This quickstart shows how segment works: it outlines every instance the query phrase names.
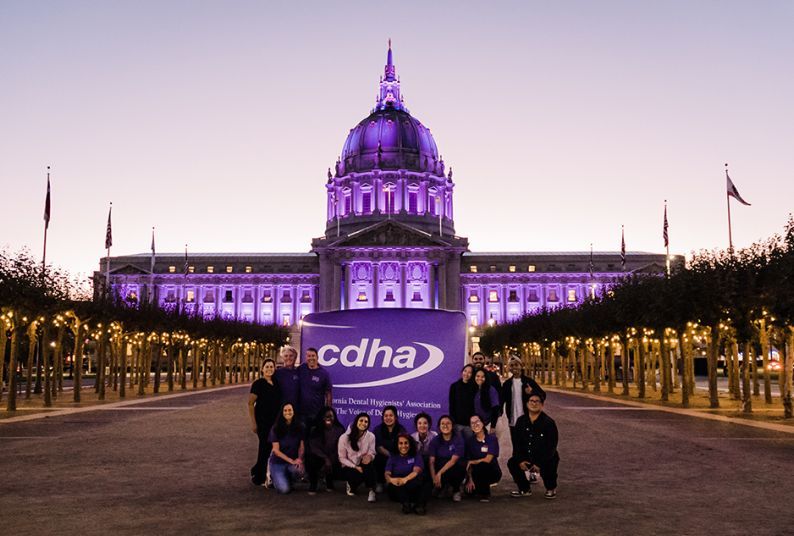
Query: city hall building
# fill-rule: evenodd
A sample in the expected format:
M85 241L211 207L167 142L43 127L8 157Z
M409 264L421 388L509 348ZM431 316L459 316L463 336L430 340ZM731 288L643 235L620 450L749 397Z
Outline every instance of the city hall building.
M465 311L474 338L485 325L512 321L545 307L572 306L602 292L630 273L664 273L666 258L663 254L627 252L623 267L620 252L471 252L467 238L457 235L454 223L454 182L452 169L446 167L430 130L406 109L389 47L377 104L370 114L351 129L333 169L329 169L324 186L327 206L325 231L305 253L217 253L191 254L185 267L185 254L157 254L152 267L150 253L110 257L110 285L113 292L130 301L144 300L208 317L219 316L253 322L288 326L297 334L301 318L312 312L364 308L427 308ZM104 281L106 260L102 258L96 281ZM683 262L682 257L674 257L673 263Z

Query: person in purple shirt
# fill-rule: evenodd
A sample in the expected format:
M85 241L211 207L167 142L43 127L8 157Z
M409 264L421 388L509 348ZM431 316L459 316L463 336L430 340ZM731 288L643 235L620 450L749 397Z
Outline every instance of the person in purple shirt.
M396 406L389 405L384 407L382 414L382 422L374 428L373 432L376 439L376 454L374 462L377 482L376 491L382 494L385 481L385 466L388 459L392 454L397 452L397 438L399 434L406 433L406 429L399 423Z
M468 460L466 469L468 477L466 488L467 493L479 498L481 502L490 502L490 485L499 482L502 476L501 470L498 463L499 449L498 439L495 435L486 433L484 423L478 415L473 415L469 421L473 436L466 441L466 456Z
M292 404L284 404L280 414L270 432L269 439L272 443L272 452L270 460L270 469L273 485L279 494L290 493L292 481L302 477L304 473L304 432L300 423L296 417Z
M305 362L298 369L300 388L299 409L305 425L309 428L315 417L323 407L332 406L332 383L329 373L318 364L318 351L314 348L308 348L305 355Z
M474 379L476 390L474 397L474 411L486 426L490 426L490 433L494 435L496 425L500 411L500 401L498 392L494 386L489 383L484 369L480 369L475 372Z
M434 489L440 492L446 489L451 489L453 502L461 502L461 485L466 475L465 462L465 445L463 436L455 431L453 422L450 416L444 414L439 420L439 434L431 440L428 450L429 458L428 467Z
M411 436L402 432L397 439L397 452L390 455L385 465L385 478L388 485L388 495L394 501L402 503L402 513L407 514L414 512L418 515L426 515L427 489L422 474L424 467L422 456L417 453L416 445Z
M281 393L283 403L291 403L295 409L300 410L299 406L300 394L300 384L298 370L295 364L298 354L294 347L285 344L281 349L279 353L283 366L277 369L274 376L275 381L279 388Z

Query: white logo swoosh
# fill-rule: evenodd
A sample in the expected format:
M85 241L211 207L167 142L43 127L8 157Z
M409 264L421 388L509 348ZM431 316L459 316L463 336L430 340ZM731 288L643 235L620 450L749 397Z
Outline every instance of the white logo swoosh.
M339 329L353 329L355 326L332 325L326 324L318 324L304 320L302 325L305 327L316 327L320 328Z
M444 361L444 353L437 347L432 345L414 341L414 343L423 347L429 352L429 356L426 362L419 367L406 373L390 378L361 383L352 384L334 385L333 388L351 388L374 387L383 386L402 382L422 376L430 372L439 366Z

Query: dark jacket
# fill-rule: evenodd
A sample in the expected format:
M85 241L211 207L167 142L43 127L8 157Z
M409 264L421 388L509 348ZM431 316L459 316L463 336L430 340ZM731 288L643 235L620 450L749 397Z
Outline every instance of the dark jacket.
M338 446L339 438L344 434L345 430L341 425L335 423L330 430L326 430L324 426L321 425L314 428L309 439L309 452L313 455L325 460L327 460L334 464L339 463L338 450Z
M476 391L476 387L472 379L466 384L460 379L451 384L449 392L449 413L455 424L468 426L470 418L474 413L474 398Z
M539 466L547 463L557 457L558 433L556 422L542 411L533 424L528 415L522 415L518 420L515 427L517 436L516 447L521 449L517 452L512 455L522 461L526 461Z
M526 409L526 404L530 394L538 394L544 401L546 396L545 392L534 379L522 374L521 378L522 388L522 407ZM500 393L500 398L509 422L512 420L513 399L512 381L512 377L506 380L501 386ZM526 393L527 386L531 387L531 393Z

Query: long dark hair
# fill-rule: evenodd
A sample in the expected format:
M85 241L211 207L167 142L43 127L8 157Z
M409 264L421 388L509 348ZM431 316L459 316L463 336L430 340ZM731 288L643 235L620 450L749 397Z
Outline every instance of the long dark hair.
M350 431L348 434L348 439L352 449L357 452L359 448L358 442L359 438L363 436L366 432L366 430L362 432L359 431L357 424L360 418L367 417L368 426L367 431L371 424L371 420L369 415L365 412L360 412L362 413L357 414L352 423L350 427Z
M456 434L455 425L455 421L449 414L445 414L440 416L437 422L439 436L443 439L443 434L441 430L440 425L442 420L447 419L452 423L451 438L454 438Z
M382 420L379 428L381 437L388 439L396 438L397 432L401 426L399 420L399 416L397 412L397 408L393 405L389 405L384 407L381 416ZM388 428L385 424L383 420L383 415L388 411L392 411L395 417L395 419L392 432L389 432Z
M476 371L473 365L471 364L467 364L462 367L461 372L467 368L470 368L472 372L471 373L471 377L470 382L474 384L474 378ZM458 380L461 384L466 382L463 382L462 378L459 377Z
M274 428L276 438L280 440L288 434L300 435L301 427L300 423L298 421L296 414L294 413L292 421L288 424L283 415L284 408L289 405L294 409L294 405L290 403L286 403L281 406L281 410L278 414Z
M491 387L485 369L480 369L475 372L475 378L477 374L482 373L484 378L482 386L477 385L475 380L475 384L477 387L477 389L480 394L480 398L483 408L490 410L492 406L490 394L490 389Z
M399 433L395 443L397 444L401 438L406 438L409 444L409 448L407 456L416 456L417 452L417 446L416 442L412 436L406 433ZM400 455L398 449L396 454Z
M432 429L432 417L428 414L425 412L420 412L415 416L414 421L414 425L418 432L417 424L418 424L419 419L424 418L427 420L428 424L428 434Z

